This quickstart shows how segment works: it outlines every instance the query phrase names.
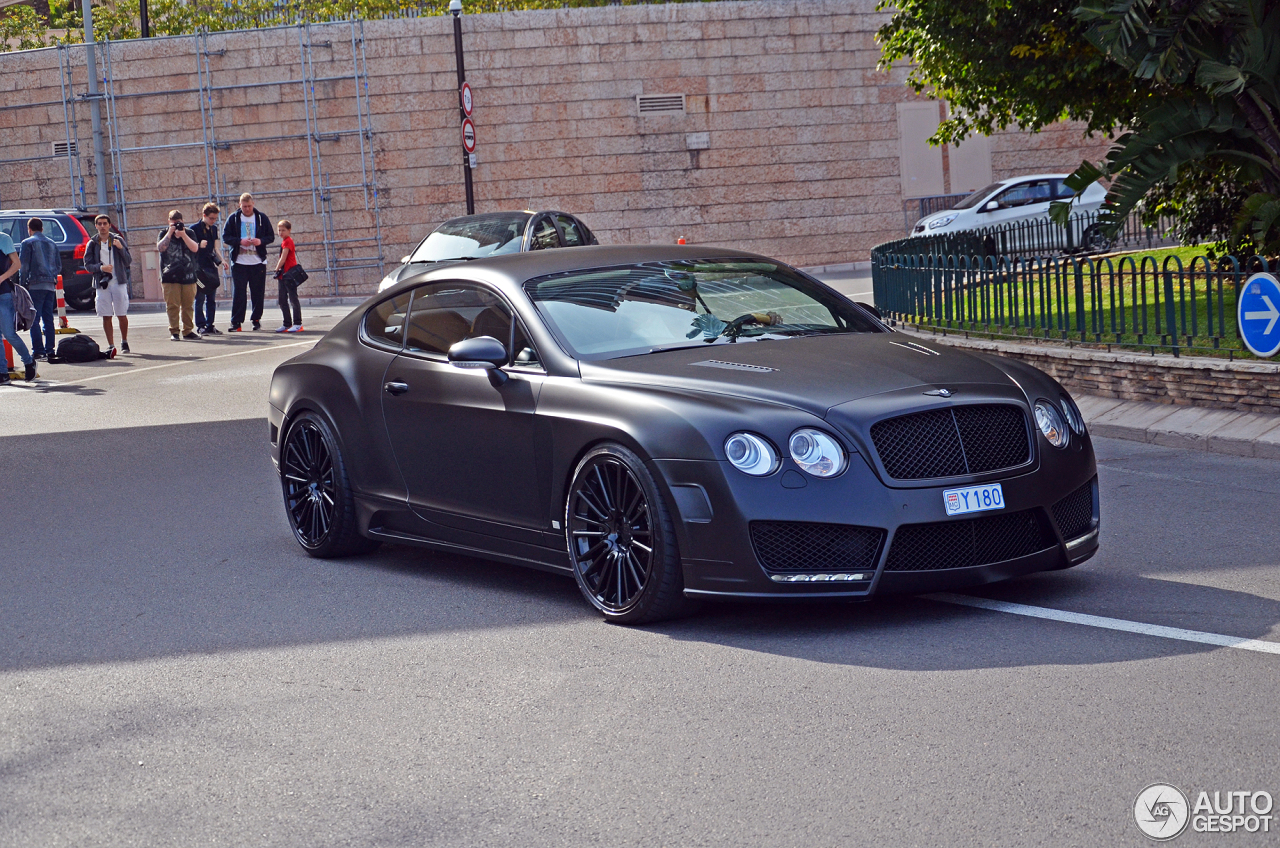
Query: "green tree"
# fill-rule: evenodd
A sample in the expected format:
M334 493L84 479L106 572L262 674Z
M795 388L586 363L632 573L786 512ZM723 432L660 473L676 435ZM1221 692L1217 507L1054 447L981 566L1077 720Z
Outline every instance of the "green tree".
M952 113L933 138L938 143L959 141L972 132L987 134L1013 126L1034 131L1065 118L1086 122L1089 131L1108 133L1147 107L1151 94L1134 86L1128 74L1085 39L1087 25L1070 14L1076 3L1065 0L881 0L877 8L895 10L890 20L877 32L883 53L882 66L903 60L912 64L907 83L915 90L948 101Z

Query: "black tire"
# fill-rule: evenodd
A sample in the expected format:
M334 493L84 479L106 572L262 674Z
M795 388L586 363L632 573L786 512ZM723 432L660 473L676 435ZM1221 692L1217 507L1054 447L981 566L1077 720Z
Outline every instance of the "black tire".
M291 422L283 438L281 450L280 471L286 513L295 538L307 553L316 558L330 558L365 552L377 548L377 543L360 535L354 497L339 444L326 420L313 412L304 411Z
M644 624L682 614L688 606L683 594L683 574L671 516L642 460L633 452L617 444L603 444L590 451L577 465L566 501L565 516L566 542L575 578L584 598L609 621L624 624Z
M1102 253L1108 251L1114 245L1114 240L1105 236L1099 225L1095 224L1086 228L1082 235L1082 249L1087 253Z
M90 294L74 299L67 299L67 304L72 310L80 312L89 312L94 310L96 306L96 296L91 289Z

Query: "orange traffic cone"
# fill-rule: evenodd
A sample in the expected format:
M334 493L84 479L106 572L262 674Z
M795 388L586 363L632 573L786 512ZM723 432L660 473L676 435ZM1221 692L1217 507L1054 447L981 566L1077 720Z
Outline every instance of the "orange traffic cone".
M56 287L58 318L58 324L55 334L78 334L79 330L69 326L66 309L62 275L58 275L56 281Z

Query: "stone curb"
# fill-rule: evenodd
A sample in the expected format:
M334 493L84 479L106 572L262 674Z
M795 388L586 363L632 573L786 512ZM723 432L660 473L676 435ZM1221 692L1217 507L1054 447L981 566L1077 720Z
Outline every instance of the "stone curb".
M1095 436L1143 442L1177 448L1238 456L1280 459L1280 415L1273 415L1124 400L1077 394L1075 399L1087 423L1090 433Z

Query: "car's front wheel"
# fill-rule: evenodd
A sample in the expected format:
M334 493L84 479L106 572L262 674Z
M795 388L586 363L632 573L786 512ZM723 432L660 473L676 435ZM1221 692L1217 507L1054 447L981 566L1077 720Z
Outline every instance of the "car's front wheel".
M651 475L638 455L620 445L604 444L590 451L577 466L567 498L565 528L568 548L576 581L585 598L610 621L628 624L642 624L668 618L681 612L685 606L681 565L672 522Z
M290 423L281 448L280 469L286 512L296 540L310 555L321 558L337 557L370 550L377 545L359 534L354 498L341 449L327 421L313 412L305 411Z

